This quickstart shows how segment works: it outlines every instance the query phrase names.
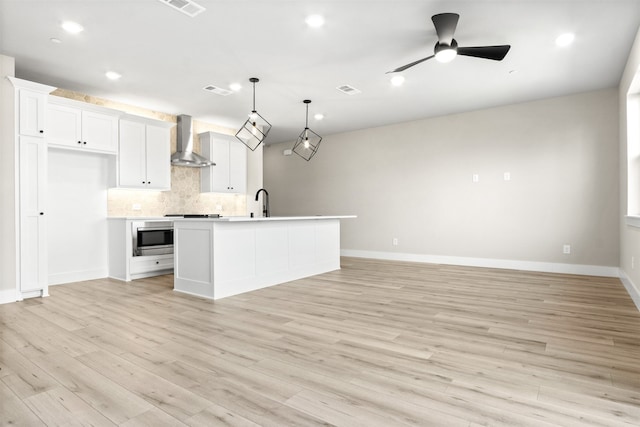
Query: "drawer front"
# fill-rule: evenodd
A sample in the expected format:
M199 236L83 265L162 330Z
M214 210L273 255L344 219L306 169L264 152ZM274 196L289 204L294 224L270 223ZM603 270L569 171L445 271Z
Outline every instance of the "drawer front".
M169 256L135 257L131 258L130 265L130 274L136 274L145 273L169 269L173 269L174 265L173 255L168 255Z

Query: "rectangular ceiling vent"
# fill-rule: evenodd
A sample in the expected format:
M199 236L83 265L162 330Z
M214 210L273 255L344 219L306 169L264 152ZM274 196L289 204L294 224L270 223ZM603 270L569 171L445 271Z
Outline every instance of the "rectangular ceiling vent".
M361 93L361 91L349 85L341 85L343 86L338 86L336 89L348 95L353 95Z
M208 85L203 88L206 91L214 93L218 95L225 96L232 94L232 91L214 86L215 85Z
M161 2L189 16L194 17L207 9L198 4L191 0L158 0Z

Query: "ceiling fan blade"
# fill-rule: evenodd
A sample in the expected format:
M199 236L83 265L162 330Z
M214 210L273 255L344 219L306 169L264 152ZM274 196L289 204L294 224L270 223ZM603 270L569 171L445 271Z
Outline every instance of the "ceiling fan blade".
M432 55L427 57L405 65L394 70L390 71L389 70L386 74L399 72L403 71L420 63L430 59L434 57L436 55Z
M455 13L443 13L432 16L432 20L436 30L438 36L439 42L443 44L450 45L453 39L459 18L459 15Z
M458 55L468 56L494 60L501 61L506 55L509 51L511 46L509 45L500 45L496 46L468 47L458 47L457 50Z

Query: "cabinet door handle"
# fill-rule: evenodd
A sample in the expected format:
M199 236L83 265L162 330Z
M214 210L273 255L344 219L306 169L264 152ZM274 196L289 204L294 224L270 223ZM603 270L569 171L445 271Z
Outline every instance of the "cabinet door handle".
M39 130L39 133L43 134L44 132L44 130Z
M82 141L78 141L78 144L82 144Z
M144 181L142 181L142 184L146 184L146 182Z
M87 143L88 142L84 141L83 144L86 145Z
M43 216L44 214L44 212L40 212L39 215Z
M159 261L156 261L156 264L159 264Z

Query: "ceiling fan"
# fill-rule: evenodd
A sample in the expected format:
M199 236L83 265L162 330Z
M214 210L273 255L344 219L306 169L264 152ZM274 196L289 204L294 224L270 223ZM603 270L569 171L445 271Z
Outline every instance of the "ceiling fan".
M473 47L458 47L457 41L453 38L457 25L459 19L459 15L455 13L443 13L432 16L432 20L438 36L438 41L434 48L434 55L424 58L395 69L386 73L393 73L403 71L418 64L435 57L439 62L450 62L458 55L474 57L501 61L506 55L510 49L510 45L485 46Z

